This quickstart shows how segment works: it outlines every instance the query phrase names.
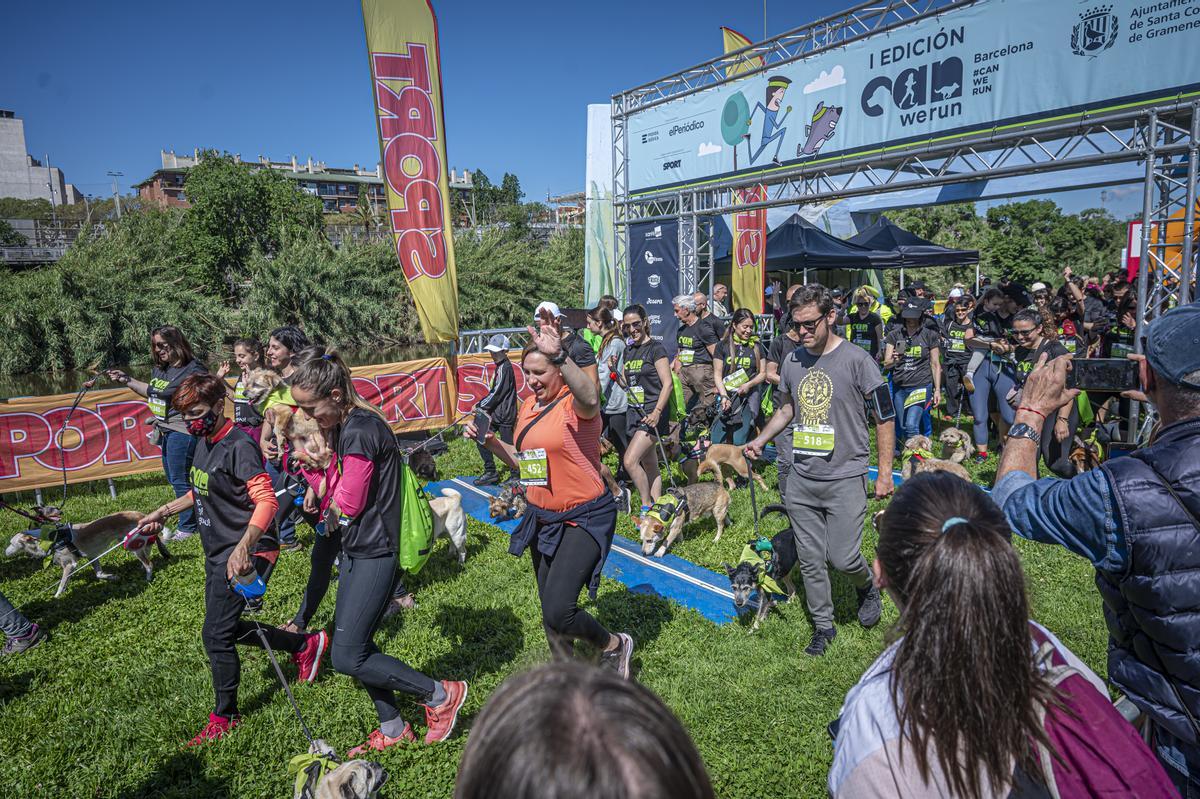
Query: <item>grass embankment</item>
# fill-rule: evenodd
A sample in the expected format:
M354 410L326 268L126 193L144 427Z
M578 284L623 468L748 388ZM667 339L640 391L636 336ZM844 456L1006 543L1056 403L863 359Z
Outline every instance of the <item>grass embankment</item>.
M240 702L245 721L227 740L189 750L180 745L201 727L212 705L210 675L201 641L203 560L199 539L171 545L174 558L147 584L135 559L116 552L105 563L122 578L114 585L80 574L57 601L45 589L57 576L27 559L0 562L1 590L53 634L49 643L0 663L0 782L7 797L290 797L286 763L306 744L263 652L244 648ZM887 627L897 619L894 605L885 601L884 624L869 632L854 624L854 596L849 584L835 578L839 636L824 659L807 658L800 652L812 633L801 603L786 606L753 637L739 624L718 626L685 609L606 580L590 610L612 629L630 631L639 643L634 662L640 680L664 698L691 731L721 797L822 796L833 749L824 728L838 713L844 695L883 647ZM378 758L391 775L384 797L450 797L465 738L483 703L507 675L548 659L529 562L507 555L507 536L492 526L470 521L468 560L460 570L441 543L425 570L410 583L418 595L418 608L386 621L377 639L383 649L434 676L470 680L471 695L454 739L437 747L389 751ZM1105 632L1088 565L1058 549L1019 542L1036 616L1103 675ZM312 729L342 751L363 741L376 722L370 701L350 679L327 670L316 683L295 690ZM674 553L711 568L735 559L753 529L748 489L735 491L731 527L716 545L711 520L689 527ZM170 496L158 475L120 480L118 501L83 488L70 492L68 518L83 521L120 509L149 510ZM278 624L292 617L310 567L307 554L282 555L268 592L263 623ZM443 477L477 472L475 447L459 440L438 463ZM4 540L23 525L8 513L0 521ZM331 623L332 593L319 610L316 623ZM976 471L981 482L990 484L994 461ZM877 538L868 530L864 549L871 558ZM634 528L623 518L618 531L632 539ZM408 719L422 718L414 703L405 709ZM765 478L774 487L774 467Z

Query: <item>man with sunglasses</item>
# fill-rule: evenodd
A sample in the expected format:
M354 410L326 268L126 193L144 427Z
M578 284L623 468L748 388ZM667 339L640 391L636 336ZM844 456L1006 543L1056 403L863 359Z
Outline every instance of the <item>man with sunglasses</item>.
M680 294L673 299L673 308L680 325L676 335L677 351L672 367L679 375L683 386L685 402L689 410L697 403L709 402L716 394L714 355L719 339L716 328L702 317L695 297L690 294Z
M1068 354L1068 350L1061 342L1047 338L1043 332L1043 320L1038 310L1024 309L1013 315L1011 332L1015 346L1014 361L1007 363L1004 368L1010 370L1010 375L1018 391L1022 390L1026 380L1041 356L1045 354L1049 360ZM1077 403L1072 402L1047 415L1041 429L1040 453L1047 468L1060 477L1072 477L1075 473L1075 468L1069 457L1079 420Z
M829 566L847 575L857 590L859 623L868 628L878 623L882 608L881 598L861 549L867 502L870 443L866 408L869 404L875 412L879 473L874 495L881 498L893 492L892 465L895 434L890 391L871 355L836 334L836 310L828 290L818 285L807 285L798 292L788 308L801 343L780 364L780 387L790 401L782 403L758 437L744 447L747 457L758 458L766 444L790 427L793 475L788 479L784 500L796 542L808 608L815 628L805 654L822 656L835 636Z

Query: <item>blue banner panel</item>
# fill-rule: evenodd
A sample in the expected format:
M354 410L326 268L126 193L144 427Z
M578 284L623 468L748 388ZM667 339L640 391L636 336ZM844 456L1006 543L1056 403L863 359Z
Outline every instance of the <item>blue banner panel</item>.
M893 145L951 138L1131 104L1165 103L1200 95L1200 0L1110 0L1091 2L1031 0L980 0L973 4L691 94L628 116L628 174L631 193L739 175L767 175L789 164L817 164L854 155L867 155Z
M629 225L629 245L630 297L632 302L641 304L645 307L651 326L651 335L662 342L670 355L675 353L678 322L673 312L672 300L679 292L680 278L679 274L678 221L657 223L639 223Z

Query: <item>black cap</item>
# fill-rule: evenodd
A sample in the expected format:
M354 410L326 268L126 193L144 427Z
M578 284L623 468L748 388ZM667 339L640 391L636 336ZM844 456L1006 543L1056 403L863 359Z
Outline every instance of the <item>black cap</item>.
M844 294L843 290L839 288L833 288L830 292L831 296L835 298L839 298L845 295Z
M902 319L919 319L924 315L925 309L924 305L911 302L903 306L900 315Z
M921 280L917 280L909 284L909 287L913 289L920 289L924 290L928 288L925 283Z

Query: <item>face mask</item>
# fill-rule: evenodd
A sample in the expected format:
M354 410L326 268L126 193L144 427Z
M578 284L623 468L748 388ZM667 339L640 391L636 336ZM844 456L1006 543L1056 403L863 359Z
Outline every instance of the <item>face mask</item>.
M198 437L207 437L214 431L217 421L217 415L215 411L211 410L203 416L186 422L189 434Z

